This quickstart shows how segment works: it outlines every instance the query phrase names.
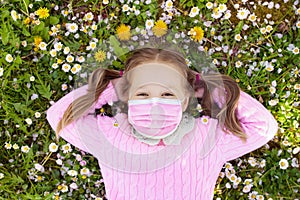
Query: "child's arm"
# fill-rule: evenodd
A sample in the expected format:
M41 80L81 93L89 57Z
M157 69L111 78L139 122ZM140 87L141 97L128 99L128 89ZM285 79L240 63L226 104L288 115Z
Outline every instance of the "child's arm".
M83 124L87 127L80 130L96 130L97 128L96 118L92 115L86 115L81 117L67 126L62 129L59 135L61 137L73 145L86 152L90 153L82 141L81 136L82 134L78 132L78 130L76 127L76 123L80 122L81 126ZM53 130L55 130L65 111L72 102L77 98L87 93L88 84L72 91L60 99L50 107L47 111L47 119L49 123ZM103 91L95 105L89 109L88 113L93 113L96 107L98 108L107 103L111 101L114 101L116 96L112 82L110 82L107 88Z
M278 129L278 125L276 121L270 112L259 102L246 93L241 91L240 97L238 103L237 112L237 116L245 133L246 133L248 137L246 142L244 142L238 137L231 134L223 133L218 143L219 148L225 161L233 160L256 149L261 147L274 137Z

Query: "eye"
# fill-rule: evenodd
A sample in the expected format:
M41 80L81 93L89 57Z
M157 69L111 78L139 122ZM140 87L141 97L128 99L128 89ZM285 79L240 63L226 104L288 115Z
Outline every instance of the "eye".
M165 96L174 96L174 94L167 92L166 92L161 95Z
M148 94L143 92L139 93L135 96L148 96Z

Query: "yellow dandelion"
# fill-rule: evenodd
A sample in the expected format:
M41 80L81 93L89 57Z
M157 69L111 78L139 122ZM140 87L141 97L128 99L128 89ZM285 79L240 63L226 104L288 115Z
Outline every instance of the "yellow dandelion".
M24 21L25 26L26 25L29 25L31 21L31 20L28 16Z
M195 27L193 28L189 31L193 34L190 34L193 36L191 36L196 42L200 42L203 38L204 36L204 32L202 28L200 27Z
M117 35L120 40L129 40L131 35L130 31L130 27L125 25L126 24L122 24L115 30L117 31Z
M166 34L168 29L167 24L162 20L158 20L157 22L156 20L154 27L153 26L152 30L155 36L160 37Z
M34 42L35 46L40 46L38 45L42 42L42 38L40 36L36 36L35 38L34 36Z
M102 62L106 59L106 53L104 51L100 50L96 52L94 56L94 58L97 60L95 61Z
M49 17L49 10L46 8L39 8L36 12L36 13L39 17L40 19L44 19L48 17Z

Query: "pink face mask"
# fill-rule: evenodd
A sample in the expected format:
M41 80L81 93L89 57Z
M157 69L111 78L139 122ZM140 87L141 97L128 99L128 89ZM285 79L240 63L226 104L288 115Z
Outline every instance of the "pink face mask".
M135 130L139 132L142 135L148 138L157 139L161 139L166 137L172 134L177 128L181 120L182 116L182 112L181 101L176 99L149 98L151 99L133 100L128 100L128 120Z

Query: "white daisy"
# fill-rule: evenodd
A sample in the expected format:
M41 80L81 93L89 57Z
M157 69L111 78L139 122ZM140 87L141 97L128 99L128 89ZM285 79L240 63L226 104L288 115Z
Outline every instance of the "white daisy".
M270 93L273 94L276 92L276 88L272 86L269 88Z
M231 11L229 10L227 10L224 16L224 19L230 19L231 15Z
M62 65L62 70L65 72L69 72L71 68L72 67L68 64L66 63Z
M97 43L92 41L93 42L90 42L89 46L91 50L94 50L96 47Z
M42 50L46 50L47 44L45 42L41 42L39 45L39 48Z
M62 145L61 149L63 152L64 153L68 153L72 151L71 145L68 143L64 145Z
M125 3L122 7L122 11L125 12L129 11L130 9L130 7L126 4Z
M58 145L54 144L56 143L51 143L49 146L49 151L52 152L56 152L58 149Z
M218 8L219 12L223 13L227 10L227 6L224 4L219 4Z
M66 23L66 27L68 31L72 33L76 33L78 29L78 25L75 23Z
M236 34L235 37L234 37L236 41L240 41L242 38L240 34Z
M199 14L200 9L197 7L193 7L190 12L189 15L190 17L194 17Z
M81 62L79 63L83 63L85 60L86 59L82 56L78 56L80 57L76 57L76 61Z
M241 20L246 19L250 13L250 11L249 10L245 8L240 8L242 9L239 9L237 14L237 18Z
M52 68L56 69L57 68L60 66L56 63L53 63L52 66Z
M32 124L32 120L30 118L26 118L25 121L28 125L31 125Z
M55 49L51 49L50 52L51 57L56 57L57 55L57 51Z
M89 12L85 14L84 19L86 21L92 21L94 17L93 13L91 12Z
M63 50L64 54L69 54L70 50L70 48L68 47L64 47L64 52Z
M246 185L244 186L242 191L245 193L247 193L251 191L252 186L250 185Z
M35 118L40 118L41 115L40 112L35 112Z
M87 168L85 167L81 169L80 172L81 175L90 175L90 170Z
M74 66L77 70L77 72L81 70L81 68L82 68L80 64L75 64Z
M208 3L207 1L206 6L208 9L212 9L213 7L213 3L209 2Z
M10 63L14 60L11 54L7 54L5 58L6 61Z
M63 45L62 44L61 42L58 42L54 44L54 48L56 51L60 51L61 50Z
M278 102L278 99L273 99L269 101L268 102L270 106L274 106L278 104L279 100Z
M74 57L72 55L68 55L66 59L68 61L66 62L72 63L74 61Z
M76 67L74 65L71 69L71 72L74 74L76 74L78 71Z
M271 25L267 25L266 28L266 30L269 34L273 29L273 27Z
M287 169L289 165L288 161L285 159L281 159L279 162L280 169Z
M300 48L296 47L291 51L296 55L299 54L299 49Z
M26 144L25 146L23 146L21 147L21 151L25 153L28 153L30 149Z
M8 143L6 141L4 147L7 149L11 149L12 147L11 143Z
M78 172L75 170L70 170L66 173L69 173L67 174L74 177L78 175Z
M243 63L241 61L237 61L235 64L236 69L237 68L240 68L241 67Z
M68 186L63 184L62 187L61 192L65 192L63 193L68 192Z
M154 20L146 20L146 21L145 25L147 30L151 29L154 25Z
M63 83L61 87L63 92L64 91L68 88L68 85L64 83L64 85Z
M256 21L257 17L255 14L250 14L248 18L249 21L254 22Z
M19 145L15 143L13 146L13 149L16 149L14 150L19 149Z

